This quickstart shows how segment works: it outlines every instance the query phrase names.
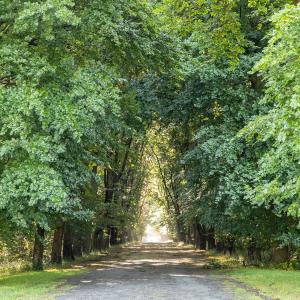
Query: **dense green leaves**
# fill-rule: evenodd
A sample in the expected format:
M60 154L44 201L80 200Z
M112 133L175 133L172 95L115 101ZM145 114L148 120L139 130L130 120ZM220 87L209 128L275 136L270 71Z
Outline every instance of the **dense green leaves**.
M186 239L190 239L189 232L198 223L207 228L207 235L213 230L218 241L228 243L234 242L239 247L251 249L255 248L266 249L280 241L286 244L296 244L298 231L297 226L299 220L298 137L299 69L299 6L288 6L272 17L273 28L268 46L259 54L264 44L262 37L269 37L267 18L288 3L284 1L272 2L266 1L236 2L174 1L164 1L164 6L159 11L162 15L167 29L179 35L187 53L184 65L185 79L177 84L165 80L170 90L158 90L156 96L162 98L159 107L160 120L168 129L169 138L167 142L172 152L168 159L164 154L165 148L161 146L161 158L164 162L164 173L169 174L166 188L175 192L174 200L179 210L173 213L173 219L184 219ZM249 143L249 139L255 139L255 143ZM163 86L159 81L158 87ZM260 73L264 79L262 83ZM286 236L290 236L288 243Z
M271 109L266 113L254 119L243 131L249 138L256 138L260 140L270 140L270 145L265 154L261 157L259 166L260 170L257 177L257 187L251 192L257 203L273 206L276 212L283 215L287 214L299 218L299 172L298 168L299 160L299 130L300 76L300 64L299 60L300 44L299 40L300 28L300 5L296 6L289 6L272 17L272 21L274 26L268 45L264 51L264 56L257 64L254 70L261 73L266 83L266 93L261 103L262 105L269 104Z
M197 243L198 236L212 247L214 240L233 249L234 244L252 255L258 249L266 249L280 244L298 246L300 202L299 158L300 46L300 8L291 1L148 1L126 0L117 1L47 0L18 1L0 0L0 198L0 221L13 233L13 226L19 226L14 234L26 233L31 238L37 232L65 229L75 235L73 239L65 232L66 242L79 252L83 249L102 249L104 244L127 240L137 231L137 224L143 223L141 208L148 178L155 174L159 192L152 193L165 208L165 221L180 240Z

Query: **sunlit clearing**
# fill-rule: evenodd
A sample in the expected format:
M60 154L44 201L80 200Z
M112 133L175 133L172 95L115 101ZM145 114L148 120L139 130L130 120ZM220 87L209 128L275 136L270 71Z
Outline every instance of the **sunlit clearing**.
M145 243L163 243L170 242L170 240L167 233L167 229L166 227L162 227L158 230L157 230L152 226L149 224L148 224L145 231L142 241Z

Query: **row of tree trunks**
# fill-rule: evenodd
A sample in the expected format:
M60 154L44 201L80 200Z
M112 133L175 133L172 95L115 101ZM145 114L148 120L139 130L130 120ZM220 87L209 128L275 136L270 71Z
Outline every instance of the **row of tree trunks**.
M84 238L79 234L74 233L72 226L69 224L63 224L61 223L54 232L52 244L51 261L52 264L58 264L58 265L62 263L62 259L67 260L73 260L77 257L81 257L83 254L83 252L89 253L92 249L91 244L91 236L89 235Z
M93 250L102 251L108 249L110 245L114 245L120 243L125 243L128 239L132 239L131 234L121 230L114 225L115 221L108 210L103 217L107 219L109 225L104 228L94 228L85 224L86 229L78 228L78 224L73 228L71 224L60 222L54 231L52 244L51 261L54 264L61 264L63 260L72 260L83 255L83 253L89 253ZM124 141L126 149L112 153L112 167L104 169L104 202L107 204L113 203L122 199L123 193L133 188L135 176L134 171L129 167L130 155L130 150L134 140L130 138ZM41 270L43 267L43 258L44 248L45 230L37 226L34 245L32 266L36 270ZM92 169L92 176L89 188L91 189L93 196L96 200L98 196L98 186L96 178L98 171L98 166L94 165ZM124 209L128 210L130 205L127 201L124 205ZM142 143L141 152L143 156L144 148L144 143Z
M194 240L195 248L202 250L212 250L216 249L216 242L213 230L207 230L202 224L196 223L194 226Z
M52 246L51 259L51 263L56 264L62 264L62 258L66 260L74 260L76 256L82 256L82 245L81 240L73 239L71 227L67 225L60 224L54 232ZM43 270L43 258L44 250L45 234L45 230L39 226L37 226L36 231L34 244L32 264L34 270Z
M106 235L103 228L96 228L96 229L94 232L92 246L93 250L98 251L104 251L108 249L109 247L109 239Z
M207 244L208 250L215 250L216 248L216 242L214 234L214 231L213 230L211 231L207 234Z
M224 253L226 253L226 249L224 241L217 241L216 246L216 251L222 253L226 254Z
M234 239L226 239L224 240L220 240L216 242L216 251L222 253L226 254L228 252L231 256L235 251L235 243Z

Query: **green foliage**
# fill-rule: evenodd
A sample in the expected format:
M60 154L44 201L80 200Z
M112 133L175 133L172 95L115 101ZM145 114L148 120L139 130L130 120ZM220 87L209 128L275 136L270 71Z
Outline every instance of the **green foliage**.
M0 0L0 181L0 212L1 236L6 236L11 232L31 239L37 226L49 231L65 221L72 227L79 240L94 233L96 239L117 229L120 238L128 236L141 222L141 204L151 165L159 178L160 204L165 205L166 221L181 240L192 239L192 232L197 226L221 241L234 244L253 252L257 247L264 248L281 244L298 247L300 205L299 200L300 183L298 170L299 138L300 67L299 62L300 8L289 0L267 1L197 1L148 1L126 0L117 1L47 0L18 1ZM2 237L6 247L11 243Z
M252 190L250 195L256 203L270 207L279 215L289 215L295 217L299 220L300 213L299 196L299 173L298 169L299 145L299 137L298 130L299 126L300 80L300 67L299 58L300 44L299 39L300 29L299 25L300 17L300 5L295 6L288 6L284 9L272 17L274 28L271 33L269 43L265 50L262 58L256 65L254 70L260 72L264 79L266 84L266 92L261 104L272 106L268 112L257 117L251 122L247 126L242 132L250 139L255 139L265 141L269 141L269 146L259 161L259 171L256 177L256 187Z
M98 223L99 214L104 215L106 210L102 208L103 194L83 192L90 189L91 182L95 181L99 184L104 169L108 168L115 172L125 173L122 183L126 189L136 171L142 178L144 174L137 169L140 153L127 152L127 140L134 139L138 144L142 141L146 125L149 121L141 119L140 105L137 100L135 90L131 83L147 72L159 72L173 61L173 52L169 38L160 32L157 21L146 2L129 0L119 1L91 1L87 4L83 1L12 1L2 0L0 22L0 161L0 203L1 217L5 224L14 224L29 234L38 226L48 230L56 226L58 220L72 220L79 223L86 221ZM141 181L133 182L124 195L120 193L111 205L111 213L114 219L123 219L116 222L130 228L137 210ZM127 205L123 204L120 199L129 196ZM99 172L95 174L91 169L97 164ZM128 208L124 215L124 205Z
M229 59L234 66L237 63L239 55L244 52L245 40L241 29L241 25L238 18L237 8L238 4L234 1L174 1L166 0L158 9L158 13L163 13L167 27L170 31L180 35L191 43L196 44L200 55L202 54L206 55L212 60L223 58Z
M297 245L297 221L294 217L299 215L298 202L297 139L297 112L299 72L299 29L299 9L294 6L288 6L272 17L274 28L269 44L261 55L260 51L264 46L263 37L267 36L269 24L265 21L272 13L281 9L289 1L253 1L248 4L243 1L237 3L229 2L208 3L204 1L165 1L157 10L163 19L167 30L180 37L184 46L185 61L182 65L185 77L172 82L167 76L157 81L149 80L148 84L153 86L146 93L158 102L157 109L160 121L167 129L168 138L164 141L168 146L161 146L160 158L163 162L163 171L167 183L165 188L173 193L174 220L184 220L185 232L196 222L215 232L218 241L227 240L235 241L237 247L253 247L268 248L279 243L290 245ZM250 138L256 138L257 142L250 145L246 138L238 132L242 131ZM255 71L261 71L265 81L255 73L250 72L256 63ZM265 94L263 102L258 101ZM164 155L169 146L168 155Z

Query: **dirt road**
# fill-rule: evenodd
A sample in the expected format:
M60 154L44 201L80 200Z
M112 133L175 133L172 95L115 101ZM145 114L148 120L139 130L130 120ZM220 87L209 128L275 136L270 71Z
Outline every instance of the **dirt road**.
M76 286L66 294L55 298L58 300L88 300L92 299L105 300L158 300L162 299L175 300L214 300L221 299L225 300L234 299L233 295L230 290L222 282L222 280L218 280L208 271L202 268L207 262L206 256L202 253L196 252L192 249L187 247L179 247L172 243L165 244L144 244L127 246L119 252L114 253L104 260L90 264L91 270L82 276L71 279L68 283Z

